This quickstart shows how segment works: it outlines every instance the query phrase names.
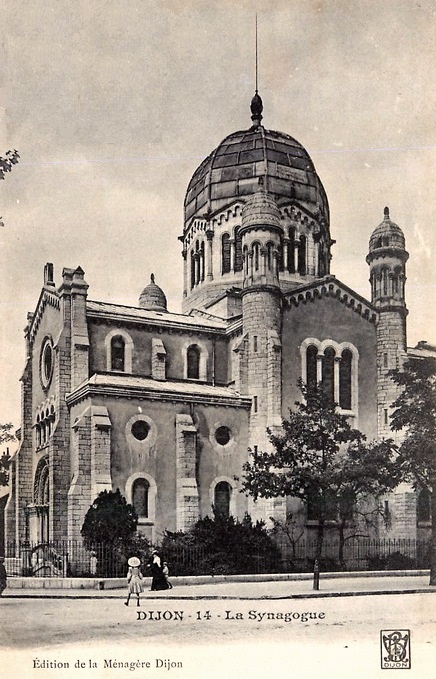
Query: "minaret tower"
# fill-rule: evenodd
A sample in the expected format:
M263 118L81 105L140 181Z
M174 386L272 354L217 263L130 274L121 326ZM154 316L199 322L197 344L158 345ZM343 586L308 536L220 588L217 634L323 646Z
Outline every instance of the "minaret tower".
M246 394L252 398L252 408L250 420L249 445L251 450L267 450L270 446L266 428L281 424L281 295L279 284L279 252L282 229L280 222L280 214L275 199L267 193L260 181L258 189L243 207L241 227L243 266L242 315L246 357L246 379L243 387ZM283 502L279 499L273 506L263 507L263 503L259 503L250 510L255 516L258 509L261 516L281 516Z
M405 265L409 255L406 250L404 234L398 225L391 221L389 214L389 208L385 206L383 222L372 232L369 243L369 253L366 260L370 267L371 299L379 314L377 328L378 425L378 435L382 437L394 437L390 427L390 419L391 407L398 394L398 388L389 376L389 371L402 366L406 353L406 321L407 311L405 301L405 284L406 278Z

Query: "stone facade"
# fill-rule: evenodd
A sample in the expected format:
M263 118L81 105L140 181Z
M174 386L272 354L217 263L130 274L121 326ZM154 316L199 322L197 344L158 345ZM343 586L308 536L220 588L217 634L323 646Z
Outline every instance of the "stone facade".
M303 527L308 523L304 508L283 498L253 503L240 493L237 478L251 451L269 447L267 427L277 427L299 397L298 382L311 376L328 384L343 413L370 438L390 435L389 414L396 392L388 370L401 365L406 355L405 263L408 257L401 229L389 219L389 211L371 236L367 260L370 269L371 301L364 299L330 274L330 229L327 197L306 150L288 135L264 129L258 97L252 128L230 135L198 168L189 184L185 200L185 223L182 237L184 268L182 314L168 312L166 297L152 276L134 308L90 300L84 270L64 268L60 285L56 288L52 264L45 266L43 289L26 329L26 363L22 378L22 419L20 447L11 470L11 493L5 510L7 537L22 540L79 539L85 513L101 490L118 488L139 513L139 530L155 541L164 530L187 530L199 519L215 510L241 518L248 509L254 518L284 518L288 505ZM401 488L389 498L395 536L416 536L415 498L410 488Z

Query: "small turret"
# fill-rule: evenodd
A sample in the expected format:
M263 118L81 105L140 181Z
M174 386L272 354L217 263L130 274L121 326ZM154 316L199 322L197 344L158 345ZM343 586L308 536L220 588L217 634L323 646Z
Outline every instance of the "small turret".
M393 437L390 428L390 417L392 404L398 395L398 390L390 376L390 370L401 367L406 354L406 321L407 311L405 301L405 264L408 258L404 235L399 226L390 220L389 208L384 208L384 220L373 230L369 243L369 253L366 260L370 268L371 298L373 304L378 309L377 332L378 413L378 435L385 437Z
M403 232L398 225L391 221L388 207L384 207L384 220L374 229L369 242L369 253L366 260L370 267L371 298L374 305L385 310L389 308L405 308L405 264L409 256L405 248L405 240Z
M150 283L145 287L140 296L139 301L139 307L152 311L167 312L167 300L163 291L155 282L154 274L152 272L150 279Z

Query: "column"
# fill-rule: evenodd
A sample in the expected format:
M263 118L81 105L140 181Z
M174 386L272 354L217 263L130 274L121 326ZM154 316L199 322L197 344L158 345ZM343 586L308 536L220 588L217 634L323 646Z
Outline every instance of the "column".
M335 403L339 404L340 400L340 366L341 356L335 356L334 361L334 399Z
M213 232L210 228L206 231L207 245L207 280L213 280L213 243L212 245L213 237Z

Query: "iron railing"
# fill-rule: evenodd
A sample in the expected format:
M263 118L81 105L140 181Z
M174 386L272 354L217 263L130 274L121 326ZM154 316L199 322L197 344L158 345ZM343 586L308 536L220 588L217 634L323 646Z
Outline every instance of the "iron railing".
M46 543L10 542L5 543L5 564L8 575L36 577L126 577L128 556L118 547L102 544L95 546L93 552L84 548L82 541L55 541ZM162 556L169 563L170 575L212 575L232 573L309 572L313 570L316 546L316 541L302 539L292 543L284 539L278 542L279 550L271 557L271 553L240 553L236 547L230 555L223 551L215 553L202 544L183 545L175 544ZM345 541L341 551L338 540L324 540L320 565L322 571L390 570L428 568L430 564L430 542L425 540L352 538ZM146 565L150 554L144 553L139 555L142 561L143 573L147 574Z

